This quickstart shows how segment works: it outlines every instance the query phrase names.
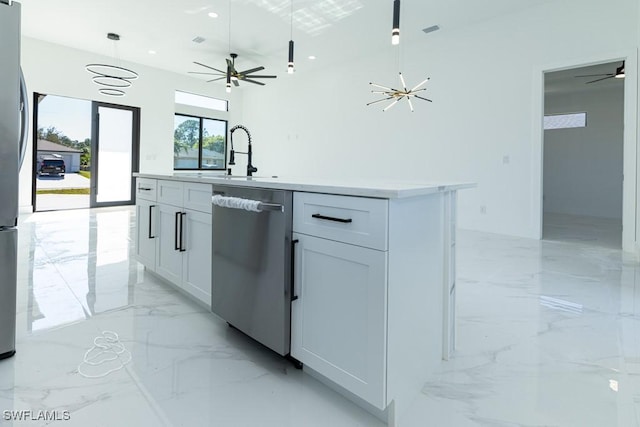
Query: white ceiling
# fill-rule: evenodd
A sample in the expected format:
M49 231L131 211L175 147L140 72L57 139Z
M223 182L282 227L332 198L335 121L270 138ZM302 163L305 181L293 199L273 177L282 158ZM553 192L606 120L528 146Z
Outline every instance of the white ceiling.
M23 7L23 34L29 37L184 74L190 71L203 71L192 61L197 61L222 69L229 52L229 25L231 21L231 51L238 53L239 69L265 64L268 74L283 74L286 70L287 47L290 36L290 0L222 0L21 0ZM293 0L294 20L293 38L296 42L296 66L297 70L336 63L350 55L364 55L390 45L393 0ZM403 42L426 40L436 34L452 31L495 16L520 10L549 0L496 0L488 1L466 0L402 0L401 27ZM439 32L426 35L420 30L436 24L442 28ZM122 38L118 43L105 38L108 32L118 33ZM191 42L197 35L207 39L201 45ZM208 12L216 12L220 17L213 19L207 16ZM308 55L318 56L316 61L307 60ZM148 54L149 49L157 51L156 55Z

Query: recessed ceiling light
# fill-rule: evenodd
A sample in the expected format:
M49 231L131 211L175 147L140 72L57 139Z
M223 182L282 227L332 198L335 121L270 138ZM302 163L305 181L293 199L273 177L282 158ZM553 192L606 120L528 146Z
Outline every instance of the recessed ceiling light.
M312 55L311 54L308 58L308 59L313 60L317 59L316 58L316 56Z
M218 18L219 15L215 12L209 12L208 15L209 17L214 18Z
M154 50L149 50L148 53L152 55L155 55L157 52Z

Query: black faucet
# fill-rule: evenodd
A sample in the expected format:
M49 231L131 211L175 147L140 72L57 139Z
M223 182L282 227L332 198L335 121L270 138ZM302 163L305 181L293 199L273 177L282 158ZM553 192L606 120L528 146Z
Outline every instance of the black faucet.
M231 147L229 165L235 165L235 151L233 147L233 134L235 130L240 129L244 130L248 137L248 152L237 152L239 154L248 154L247 176L251 177L253 173L258 171L258 169L252 165L252 148L251 135L247 128L242 125L236 125L230 129L230 133Z

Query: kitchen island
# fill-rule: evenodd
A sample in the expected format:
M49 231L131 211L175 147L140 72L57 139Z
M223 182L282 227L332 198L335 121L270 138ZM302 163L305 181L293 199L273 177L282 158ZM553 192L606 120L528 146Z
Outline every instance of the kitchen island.
M307 372L391 425L401 425L402 415L440 361L449 357L455 342L455 235L456 191L474 185L388 182L353 182L262 177L230 177L205 173L172 174L139 174L136 185L138 225L136 244L138 260L147 268L206 305L211 305L211 281L217 272L211 270L212 227L216 227L216 219L212 216L211 199L216 186L292 191L293 197L291 227L296 245L293 255L291 302L291 356L301 362Z

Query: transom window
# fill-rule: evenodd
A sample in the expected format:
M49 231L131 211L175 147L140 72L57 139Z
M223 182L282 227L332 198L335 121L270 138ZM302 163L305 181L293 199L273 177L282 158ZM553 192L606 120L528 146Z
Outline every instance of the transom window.
M577 128L586 127L586 120L587 112L580 112L578 113L558 114L544 115L544 130L558 129Z

